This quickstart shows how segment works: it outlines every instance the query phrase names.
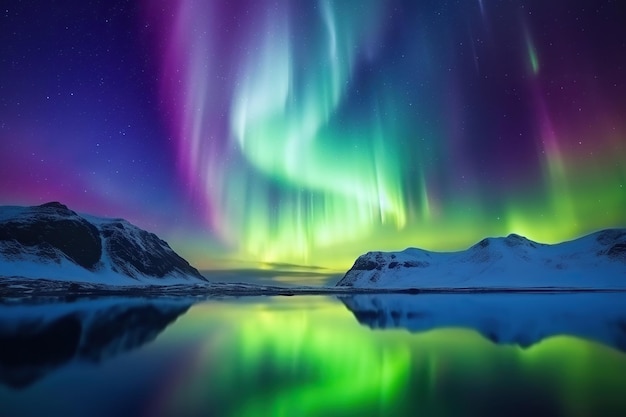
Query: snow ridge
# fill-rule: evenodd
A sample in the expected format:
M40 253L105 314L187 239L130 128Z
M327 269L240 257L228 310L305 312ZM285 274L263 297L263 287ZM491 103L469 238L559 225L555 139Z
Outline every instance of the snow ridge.
M369 252L356 260L353 266L336 285L341 287L399 289L439 288L444 289L469 288L507 288L516 289L531 288L626 289L626 229L607 229L570 241L552 245L534 242L522 236L512 234L506 237L484 239L466 250L457 252L433 252L412 247L400 252Z

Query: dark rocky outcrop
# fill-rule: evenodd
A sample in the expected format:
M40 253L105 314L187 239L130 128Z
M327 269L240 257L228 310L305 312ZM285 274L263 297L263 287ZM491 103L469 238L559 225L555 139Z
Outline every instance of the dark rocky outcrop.
M626 262L626 243L618 243L614 245L608 250L607 255L611 258L625 262Z
M112 223L102 225L101 229L105 240L106 248L111 258L114 270L130 276L135 276L137 272L146 275L161 278L174 272L190 275L198 278L203 279L199 272L186 261L172 250L167 243L154 234L137 228L124 221L116 221Z
M26 209L10 220L0 223L0 241L16 243L39 251L40 255L55 258L55 249L77 264L86 269L93 270L101 258L102 250L100 234L96 227L60 203L48 203L43 205ZM8 245L9 251L16 252L16 244Z
M206 281L199 271L172 250L170 246L154 234L141 229L122 219L103 219L80 215L59 202L54 202L32 207L0 207L0 261L7 263L26 259L38 264L57 265L66 259L90 272L105 272L109 270L133 278L162 278L173 276Z

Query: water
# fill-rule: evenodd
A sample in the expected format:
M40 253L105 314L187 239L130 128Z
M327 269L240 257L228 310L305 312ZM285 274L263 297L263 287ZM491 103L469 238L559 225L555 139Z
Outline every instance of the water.
M551 415L558 416L626 415L626 294L497 295L488 294L467 296L442 295L327 297L323 296L267 297L215 300L193 304L185 300L102 299L18 306L0 305L0 416L388 416L392 415L453 416Z

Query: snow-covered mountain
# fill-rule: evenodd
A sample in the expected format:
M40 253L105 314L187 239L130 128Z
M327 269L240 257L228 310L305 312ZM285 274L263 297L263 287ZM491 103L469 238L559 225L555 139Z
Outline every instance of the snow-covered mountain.
M434 252L413 248L398 252L370 252L359 257L353 266L336 285L342 287L393 289L422 289L503 288L518 289L543 288L626 289L626 229L608 229L570 241L552 245L537 243L518 235L512 234L505 238L486 238L465 251L453 252Z
M78 214L60 203L54 202L32 207L0 206L0 277L14 276L118 285L149 284L157 285L207 282L205 278L185 260L173 251L166 242L160 239L154 234L141 229L122 219L107 219Z
M531 294L527 293L485 294L361 294L339 297L362 325L377 329L394 328L403 328L413 332L424 332L441 328L461 328L475 330L494 343L517 345L525 348L550 337L567 335L598 342L626 352L626 294L619 292L611 293L578 292L568 293Z
M154 340L165 328L188 310L193 303L184 299L152 299L105 297L94 300L82 299L69 303L0 305L0 383L16 388L26 387L48 374L64 366L97 363L137 348Z

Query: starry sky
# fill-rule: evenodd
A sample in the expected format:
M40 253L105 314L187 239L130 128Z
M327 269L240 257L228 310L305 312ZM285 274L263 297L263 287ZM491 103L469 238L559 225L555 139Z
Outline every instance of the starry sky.
M201 0L82 1L1 1L0 7L0 204L36 204L59 200L77 211L125 219L156 233L198 268L303 265L346 270L358 255L369 250L400 250L412 245L433 250L462 250L484 237L517 233L547 244L569 239L603 228L626 226L626 9L616 0L420 0L205 1Z

